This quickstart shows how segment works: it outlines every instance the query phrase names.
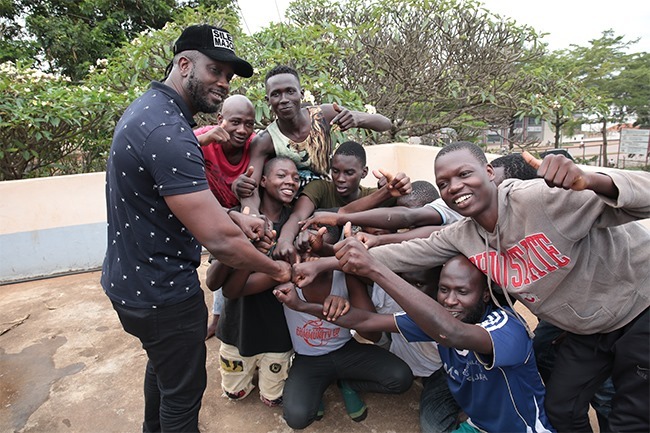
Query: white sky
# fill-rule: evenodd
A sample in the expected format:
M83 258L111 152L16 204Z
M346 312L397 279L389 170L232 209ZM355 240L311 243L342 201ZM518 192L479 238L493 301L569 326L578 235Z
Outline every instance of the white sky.
M650 0L625 0L620 3L601 0L481 0L486 8L496 14L513 18L517 23L530 25L539 32L549 33L544 39L552 50L566 48L571 44L586 45L589 40L599 38L603 30L612 28L616 35L623 35L628 40L640 38L639 42L631 47L631 52L650 51ZM244 30L248 29L252 33L272 22L280 22L284 17L284 12L291 0L238 0L244 19Z

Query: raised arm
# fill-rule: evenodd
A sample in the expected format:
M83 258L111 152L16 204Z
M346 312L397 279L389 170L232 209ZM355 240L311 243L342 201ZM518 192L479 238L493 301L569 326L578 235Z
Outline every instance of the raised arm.
M383 171L373 171L373 174L379 179L382 186L368 195L355 200L340 208L337 213L350 213L359 212L380 207L388 199L401 196L408 194L412 191L412 187L410 179L406 174L400 172L393 176L389 174L385 175Z
M619 192L611 177L606 174L597 172L588 172L584 171L570 159L558 154L549 154L541 161L535 158L529 152L523 152L523 156L527 163L537 170L537 174L544 179L549 186L579 191L587 189L614 200L618 198Z
M195 134L201 146L206 146L212 143L226 143L230 140L230 136L228 132L224 130L221 126L209 126L207 127L199 128L195 130Z
M265 162L268 158L273 157L275 153L270 135L265 130L254 137L250 145L250 149L251 157L249 167L245 173L241 175L233 182L232 187L233 192L239 197L242 209L247 206L250 210L251 214L259 214L260 199L258 187L261 179Z

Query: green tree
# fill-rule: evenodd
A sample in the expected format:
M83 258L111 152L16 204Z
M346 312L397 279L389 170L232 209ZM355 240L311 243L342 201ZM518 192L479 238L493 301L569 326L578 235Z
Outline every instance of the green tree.
M86 74L90 66L100 59L108 58L114 50L146 29L160 29L170 20L175 12L186 7L196 7L203 4L216 7L221 6L235 7L233 0L201 0L195 1L161 0L0 0L0 15L4 40L0 46L0 60L32 59L39 62L38 68L47 72L55 72L68 76L74 81L80 81Z
M19 179L38 176L102 170L105 166L105 159L116 121L129 103L149 85L150 81L162 79L165 67L171 58L173 43L185 26L204 21L237 32L238 18L233 10L198 7L179 10L175 16L175 21L159 30L144 30L131 41L121 47L109 58L96 61L93 70L81 84L75 83L63 75L47 73L20 62L5 62L0 65L0 180Z
M295 25L304 26L316 23L340 30L329 37L349 54L330 65L325 71L332 79L351 89L358 89L365 100L394 121L389 139L435 132L444 127L473 131L492 125L507 125L518 110L520 95L530 87L530 77L522 73L520 66L542 55L543 49L533 28L518 25L486 11L478 2L470 1L460 3L454 0L381 0L369 2L361 0L334 1L309 0L291 3L289 15Z
M110 108L116 101L116 97L100 88L92 89L86 86L72 85L67 78L43 72L20 64L5 62L0 65L0 180L9 180L65 172L66 161L70 161L73 165L74 172L96 170L97 167L83 166L91 163L80 151L86 147L94 149L97 126L110 122L111 113Z
M601 112L607 108L602 99L592 88L588 88L577 75L572 64L568 63L565 54L561 51L546 54L539 59L524 66L526 73L533 77L531 86L521 103L521 107L517 115L518 117L530 116L542 119L550 124L554 132L554 147L559 149L562 129L568 126L573 127L577 117Z
M572 45L565 55L567 62L573 65L573 74L578 77L583 84L602 98L603 105L596 112L592 122L600 124L603 141L601 152L602 161L607 161L607 131L610 124L625 122L629 117L638 113L644 116L648 109L649 88L650 84L646 81L636 82L637 78L647 78L650 73L648 69L648 57L647 53L637 54L629 54L628 50L636 41L625 40L624 36L616 36L612 30L605 30L599 39L590 40L587 46Z
M623 117L635 119L635 125L650 127L650 53L632 53L627 61L623 70L616 76L611 84L611 94L613 103L615 104Z

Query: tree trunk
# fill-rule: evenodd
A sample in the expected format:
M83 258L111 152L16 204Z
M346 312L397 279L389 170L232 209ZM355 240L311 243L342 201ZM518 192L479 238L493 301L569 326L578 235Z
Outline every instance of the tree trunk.
M555 129L555 142L554 146L557 150L560 146L560 130L562 125L560 115L556 113L554 125Z
M602 153L601 151L602 158L599 164L601 166L606 166L607 164L608 159L607 150L607 119L603 117L603 125L601 133L603 138L602 143Z

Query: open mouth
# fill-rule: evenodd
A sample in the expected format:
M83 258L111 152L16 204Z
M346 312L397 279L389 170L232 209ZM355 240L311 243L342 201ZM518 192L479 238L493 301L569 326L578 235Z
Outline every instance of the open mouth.
M466 201L472 197L472 194L466 194L454 199L454 203L459 206L466 202Z
M224 101L226 97L226 96L227 95L222 92L215 91L211 91L210 94L210 95L220 103Z
M291 197L295 194L295 190L292 188L284 188L280 189L281 194L282 194L286 196L291 196Z

